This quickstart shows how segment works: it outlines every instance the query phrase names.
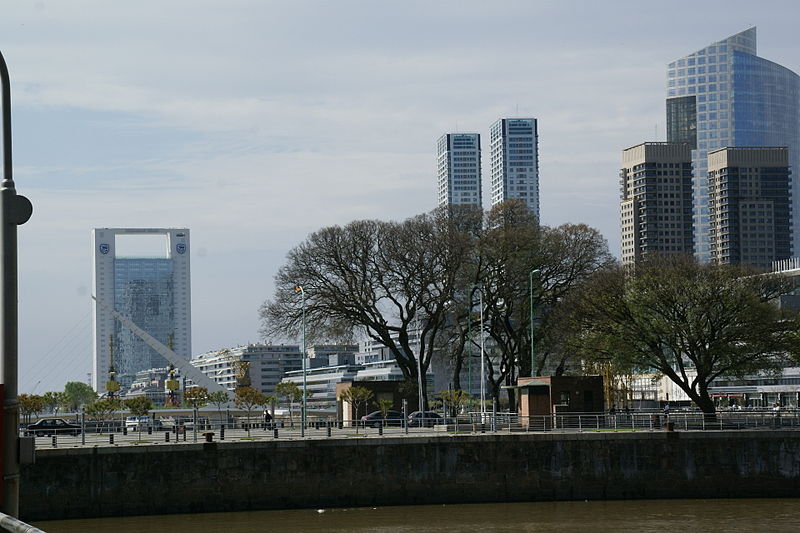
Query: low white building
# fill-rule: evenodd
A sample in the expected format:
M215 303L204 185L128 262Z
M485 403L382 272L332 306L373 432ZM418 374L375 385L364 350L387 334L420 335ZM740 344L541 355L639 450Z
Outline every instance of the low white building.
M249 376L250 385L264 394L274 394L276 385L281 381L286 373L302 369L301 351L299 345L280 345L251 344L204 353L193 357L191 364L196 367L212 380L221 385L230 391L234 391L238 387L237 374L246 370Z

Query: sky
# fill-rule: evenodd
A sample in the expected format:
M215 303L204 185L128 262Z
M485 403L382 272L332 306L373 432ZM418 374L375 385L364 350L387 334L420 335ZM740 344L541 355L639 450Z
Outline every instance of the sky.
M18 192L33 201L34 217L19 229L20 392L60 391L66 381L86 381L91 368L92 227L187 227L191 230L193 354L259 341L258 307L272 294L273 278L289 250L321 227L367 218L399 220L433 209L436 203L436 139L445 132L479 132L487 145L490 124L502 117L536 117L539 123L541 217L544 224L585 223L601 231L614 254L619 255L619 170L622 150L643 141L664 140L666 63L749 27L758 26L759 55L800 72L799 4L788 1L468 1L306 1L190 0L119 2L100 0L4 0L0 22L0 48L9 67L12 83L14 175ZM484 207L488 207L488 152L483 155Z

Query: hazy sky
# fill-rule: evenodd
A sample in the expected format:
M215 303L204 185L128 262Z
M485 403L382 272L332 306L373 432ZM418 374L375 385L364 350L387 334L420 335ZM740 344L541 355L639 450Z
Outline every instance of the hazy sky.
M622 149L646 140L664 140L665 63L754 25L759 27L759 55L800 71L797 27L800 11L795 2L689 1L652 2L502 1L209 1L5 0L0 13L0 45L12 77L14 162L17 188L34 203L34 217L20 229L20 391L61 389L65 380L85 380L91 369L91 229L97 227L189 227L192 241L193 353L258 341L257 308L271 294L273 277L289 249L317 228L361 218L403 219L436 206L435 141L444 132L480 132L488 140L489 125L500 117L529 116L539 118L541 214L545 225L582 221L599 229L619 255L618 172ZM484 205L488 205L488 152L484 156Z

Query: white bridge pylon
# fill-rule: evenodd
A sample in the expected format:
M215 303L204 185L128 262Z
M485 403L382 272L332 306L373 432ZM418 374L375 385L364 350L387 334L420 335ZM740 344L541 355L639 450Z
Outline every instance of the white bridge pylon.
M136 325L136 324L113 309L106 304L98 300L93 294L91 298L100 306L111 314L117 320L132 331L136 335L173 365L179 369L182 375L191 379L195 385L205 387L209 392L222 391L228 393L229 391L208 377L195 367L187 360L180 356Z

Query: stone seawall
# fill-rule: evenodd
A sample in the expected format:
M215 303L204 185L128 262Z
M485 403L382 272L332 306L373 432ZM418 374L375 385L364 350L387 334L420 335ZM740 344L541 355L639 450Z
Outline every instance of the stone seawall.
M275 509L458 503L566 500L682 498L800 497L800 431L722 431L718 432L539 434L485 435L325 440L240 442L38 450L35 464L22 466L20 516L25 521L110 516Z

